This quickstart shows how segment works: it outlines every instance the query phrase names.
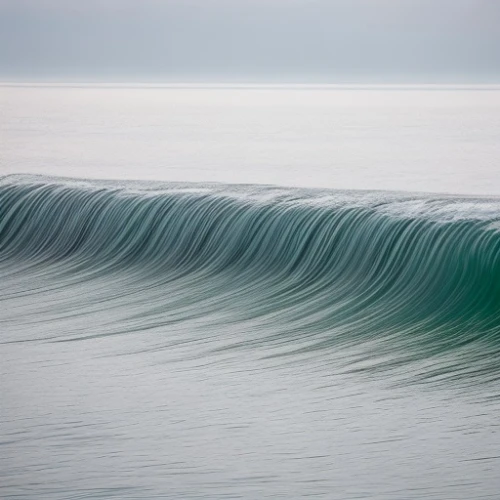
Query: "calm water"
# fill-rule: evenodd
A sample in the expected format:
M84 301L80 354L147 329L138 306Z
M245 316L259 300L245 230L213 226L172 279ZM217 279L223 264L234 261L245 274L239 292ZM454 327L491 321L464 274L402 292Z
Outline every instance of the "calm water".
M299 498L310 496L331 499L498 499L500 490L500 174L500 88L349 88L327 87L140 88L0 86L0 174L24 174L0 178L0 421L0 497L29 499L106 498L146 499Z
M336 189L380 189L485 194L500 194L500 182L497 174L500 155L500 87L383 87L340 89L336 87L179 88L0 87L1 140L0 167L2 173L40 173L85 178L136 179L238 183L266 183L289 186L328 187Z

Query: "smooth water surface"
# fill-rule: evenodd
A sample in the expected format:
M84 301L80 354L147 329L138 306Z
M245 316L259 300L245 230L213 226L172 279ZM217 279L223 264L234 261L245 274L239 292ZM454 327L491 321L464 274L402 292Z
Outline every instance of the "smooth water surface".
M500 195L498 164L500 154L500 86L396 86L350 87L328 86L211 86L132 87L128 86L5 86L0 86L1 173L36 173L85 178L132 179L272 184L303 187L328 187L336 189L402 190Z

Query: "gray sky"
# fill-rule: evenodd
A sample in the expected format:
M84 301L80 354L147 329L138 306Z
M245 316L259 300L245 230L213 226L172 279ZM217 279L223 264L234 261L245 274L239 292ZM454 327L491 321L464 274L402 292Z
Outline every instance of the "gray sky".
M0 79L76 80L189 81L311 81L334 82L357 81L474 81L483 82L500 81L500 0L0 0Z

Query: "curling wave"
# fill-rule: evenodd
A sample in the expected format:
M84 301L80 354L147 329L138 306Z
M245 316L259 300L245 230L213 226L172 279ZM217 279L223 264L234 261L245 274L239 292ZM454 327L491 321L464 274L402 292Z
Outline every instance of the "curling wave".
M26 324L36 325L30 335L39 340L73 340L133 332L161 332L164 345L178 345L189 340L218 351L246 347L266 346L266 353L331 352L364 345L378 366L387 366L387 352L395 364L427 360L436 356L443 361L430 372L421 369L421 376L482 373L497 378L500 341L500 199L411 194L306 190L260 186L94 182L30 176L8 176L0 180L0 298L5 307L0 318L7 332L3 341L27 340Z

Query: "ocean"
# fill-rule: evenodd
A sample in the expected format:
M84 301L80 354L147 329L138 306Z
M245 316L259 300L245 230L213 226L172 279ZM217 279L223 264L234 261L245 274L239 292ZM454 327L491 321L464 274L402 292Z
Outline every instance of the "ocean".
M500 489L500 86L176 85L2 84L0 88L0 389L0 497L7 499L235 499L315 497L329 499L499 499Z

